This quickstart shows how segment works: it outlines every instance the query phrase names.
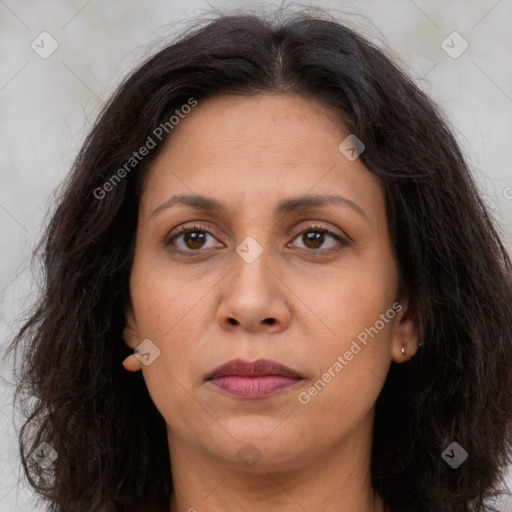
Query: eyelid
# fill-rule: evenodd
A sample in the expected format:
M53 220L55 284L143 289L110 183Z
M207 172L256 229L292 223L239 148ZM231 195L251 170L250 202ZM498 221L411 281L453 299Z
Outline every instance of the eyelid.
M349 243L350 237L343 232L339 232L330 227L313 222L309 224L302 226L295 236L296 237L306 232L311 231L318 231L323 232L330 235L339 240L345 243Z

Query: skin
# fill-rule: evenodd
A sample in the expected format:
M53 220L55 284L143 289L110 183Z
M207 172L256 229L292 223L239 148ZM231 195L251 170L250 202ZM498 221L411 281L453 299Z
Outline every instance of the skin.
M133 354L123 363L128 371L142 370L151 398L166 421L174 489L169 511L236 511L299 512L316 510L343 512L383 511L382 503L370 484L370 454L375 405L392 361L404 364L417 350L417 332L408 312L407 297L398 297L398 269L387 225L384 192L380 179L368 171L359 158L350 162L337 147L350 133L337 116L317 102L294 95L264 94L253 96L222 96L200 102L176 127L147 176L140 204L135 254L130 281L132 305L126 312L125 342L132 350L148 337L160 350L160 355L146 367ZM236 358L274 360L294 369L304 378L294 387L264 399L250 400L227 396L204 380L218 365ZM298 400L348 349L359 334L370 327L398 301L402 309L342 368L306 405ZM310 195L338 194L364 209L364 216L346 205L331 205L277 214L273 211L281 199ZM203 194L224 203L227 213L200 211L186 205L175 205L152 212L174 194ZM202 245L181 234L166 248L162 242L177 227L197 223L209 231ZM317 243L298 233L312 224L320 225L347 240L342 244L330 235ZM250 235L263 249L258 258L249 264L235 250ZM248 442L255 446L244 449L262 456L251 468L236 455ZM172 252L173 248L196 253L191 257ZM332 246L340 252L327 253Z

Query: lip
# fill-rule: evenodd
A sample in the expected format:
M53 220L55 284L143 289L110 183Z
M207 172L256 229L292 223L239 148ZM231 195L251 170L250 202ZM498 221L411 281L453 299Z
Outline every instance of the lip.
M233 396L252 399L268 397L290 388L294 386L304 378L289 368L277 362L263 359L256 360L251 362L240 359L236 359L221 365L214 370L206 380L221 391Z

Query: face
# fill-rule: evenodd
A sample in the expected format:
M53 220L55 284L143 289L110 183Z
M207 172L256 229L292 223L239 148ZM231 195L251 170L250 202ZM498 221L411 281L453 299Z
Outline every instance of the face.
M141 365L145 382L153 401L167 423L171 455L185 448L201 457L232 467L241 467L245 449L262 455L254 470L289 469L309 463L369 441L375 403L392 360L400 362L407 360L399 351L406 344L408 355L414 355L414 328L408 319L406 298L398 297L398 270L387 225L384 190L378 178L367 170L359 158L350 161L337 147L350 134L335 115L319 103L293 95L263 94L250 97L224 96L202 101L177 125L147 177L140 203L134 260L130 280L132 307L126 314L125 342L133 349L149 338L150 365ZM242 378L228 378L234 388L223 389L208 379L218 366L236 358L251 362L263 358L286 366L301 379L275 379L269 386L257 387L264 395L234 395ZM200 195L210 199L201 201L176 201L175 195Z

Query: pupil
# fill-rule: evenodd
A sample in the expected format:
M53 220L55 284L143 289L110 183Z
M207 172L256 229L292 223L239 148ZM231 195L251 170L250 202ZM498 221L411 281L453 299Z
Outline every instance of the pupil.
M322 245L324 236L324 233L316 232L309 232L307 233L306 234L306 246L310 243L312 243L314 248L316 248Z
M194 247L192 248L197 248L197 246L201 246L202 242L203 242L205 237L204 233L196 232L190 232L186 234L185 235L185 243L191 242Z

